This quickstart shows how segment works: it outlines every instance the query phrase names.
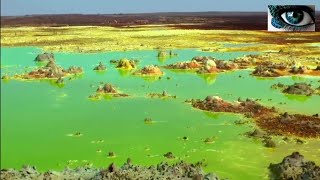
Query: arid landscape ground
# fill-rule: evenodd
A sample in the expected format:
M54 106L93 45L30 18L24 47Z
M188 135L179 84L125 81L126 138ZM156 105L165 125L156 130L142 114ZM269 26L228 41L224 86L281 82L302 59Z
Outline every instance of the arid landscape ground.
M201 179L282 179L297 177L320 178L320 148L319 144L320 130L320 39L319 26L316 32L267 32L267 14L263 12L242 13L238 12L204 12L200 13L167 13L92 15L71 14L65 15L33 15L14 17L7 16L1 17L1 103L3 107L1 113L2 129L1 174L7 179L18 178L76 178L84 176L88 179L137 178L145 177L152 178L163 176L172 178ZM319 25L320 16L317 11L316 20ZM118 169L115 164L125 164ZM31 164L19 170L25 164ZM297 171L290 171L293 166Z

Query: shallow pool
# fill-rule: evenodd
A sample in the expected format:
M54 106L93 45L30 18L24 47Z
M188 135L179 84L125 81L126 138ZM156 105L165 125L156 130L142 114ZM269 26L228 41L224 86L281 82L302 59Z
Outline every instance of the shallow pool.
M193 109L190 104L183 103L186 99L197 98L204 98L208 95L217 95L227 100L234 101L239 97L244 98L261 99L262 105L275 106L281 111L310 114L320 113L319 105L320 96L305 97L285 95L276 90L272 90L270 86L278 82L289 84L296 82L309 82L318 87L320 77L304 77L258 78L250 76L250 71L245 70L208 76L198 75L194 73L174 71L163 69L166 75L161 79L149 79L133 76L129 72L116 69L108 62L112 59L131 58L140 60L139 67L151 64L161 65L190 60L193 56L208 55L220 59L229 60L247 54L252 54L257 52L212 53L199 51L195 49L174 50L179 56L160 60L156 56L158 51L142 51L110 52L94 54L76 54L56 53L56 63L66 68L72 65L84 67L85 74L73 80L66 80L65 86L59 87L49 81L20 81L14 80L2 81L1 92L1 139L2 151L1 168L20 168L24 164L36 165L39 170L53 169L58 170L68 166L73 167L88 164L98 167L107 167L112 161L121 166L129 156L135 164L149 165L164 161L174 162L180 160L196 162L204 159L207 164L205 170L209 172L215 172L221 177L227 177L231 179L266 179L268 175L267 166L272 162L279 162L294 151L298 151L308 159L320 164L320 139L308 139L305 145L287 144L276 138L278 146L274 149L265 148L260 141L247 138L242 134L254 129L254 124L235 126L234 121L244 118L238 115L219 113L210 113ZM1 75L8 74L22 73L38 66L33 60L41 50L36 48L1 48ZM89 100L88 96L94 93L100 82L112 83L121 91L131 96L127 98L115 98L97 101ZM152 92L162 92L165 89L170 95L177 95L176 99L164 99L149 98L145 95ZM104 62L108 68L107 72L99 73L92 70L100 61ZM170 151L178 158L174 160L168 160L162 155ZM204 139L212 136L217 137L214 143L209 144L203 143ZM156 123L148 125L143 122L146 117L152 118ZM80 137L71 137L67 135L80 131L84 135ZM117 156L111 159L106 154L110 151L114 152ZM189 140L182 140L185 135ZM280 102L286 102L280 106Z

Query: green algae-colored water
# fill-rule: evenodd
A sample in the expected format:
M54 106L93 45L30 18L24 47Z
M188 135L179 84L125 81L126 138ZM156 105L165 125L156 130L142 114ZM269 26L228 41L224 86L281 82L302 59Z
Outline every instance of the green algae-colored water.
M121 166L129 156L135 164L149 165L165 161L174 162L180 160L191 162L206 160L206 172L214 172L220 176L232 179L265 179L269 176L267 168L270 162L279 162L294 151L299 151L308 159L320 164L320 139L307 139L307 144L301 145L282 142L280 137L275 138L278 145L275 149L265 148L260 141L245 137L243 133L254 129L254 123L247 125L235 125L234 121L244 118L238 115L219 113L210 113L193 109L190 104L183 103L186 99L197 98L203 99L208 95L217 95L227 100L234 101L239 97L244 98L262 99L261 103L270 106L275 106L281 111L310 114L320 113L320 96L305 97L301 96L288 96L270 88L272 84L280 82L287 84L295 82L310 82L315 86L319 86L320 77L284 77L271 79L251 77L249 71L239 71L221 74L214 76L202 76L188 72L174 71L163 69L165 73L162 79L144 79L116 69L108 61L112 59L131 58L140 60L139 67L151 64L163 65L188 60L197 55L209 55L220 59L229 60L252 52L217 53L203 52L192 49L174 51L180 56L164 59L157 59L157 51L141 51L111 52L95 54L76 54L56 53L56 62L66 68L72 65L84 67L85 73L80 77L70 80L66 79L66 84L62 87L58 87L49 81L20 81L16 80L2 81L1 92L1 168L20 168L24 164L34 165L41 170L53 169L58 170L68 166L73 167L88 164L98 167L107 167L112 161ZM41 50L34 48L1 48L1 75L7 74L11 75L24 72L27 65L31 69L37 66L33 60ZM123 92L129 94L130 98L115 98L96 101L89 100L88 96L94 93L100 82L112 83ZM157 92L161 93L165 89L170 95L177 95L177 99L166 99L148 98L146 93ZM109 69L103 73L97 73L91 69L100 61L104 62ZM162 155L170 151L176 156L176 160L168 160ZM212 136L217 137L214 143L209 144L203 143L204 139ZM144 118L151 117L156 122L152 124L144 124ZM83 135L79 137L72 137L67 135L80 131ZM109 151L115 152L116 157L110 159L107 155ZM184 136L188 137L188 141L182 140Z

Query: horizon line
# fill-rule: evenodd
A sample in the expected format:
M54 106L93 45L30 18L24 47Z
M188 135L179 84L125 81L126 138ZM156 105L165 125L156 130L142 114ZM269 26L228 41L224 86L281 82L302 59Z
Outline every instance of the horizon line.
M49 14L39 13L30 14L20 15L1 15L1 17L19 17L28 16L47 15L125 15L144 14L154 14L177 13L267 13L267 11L166 11L168 12L162 11L158 11L160 12L144 12L138 13L140 12L124 13L120 13L122 12L116 13L47 13Z
M140 12L124 13L120 13L122 12L116 13L50 13L46 14L42 13L29 14L21 15L2 15L1 13L0 17L19 17L34 16L57 15L129 15L156 14L164 14L175 13L179 14L186 13L266 13L269 11L240 11L222 11L216 10L218 11L172 11L164 12L166 11L152 12L144 12L138 13ZM320 13L320 10L316 10L315 13L318 14Z

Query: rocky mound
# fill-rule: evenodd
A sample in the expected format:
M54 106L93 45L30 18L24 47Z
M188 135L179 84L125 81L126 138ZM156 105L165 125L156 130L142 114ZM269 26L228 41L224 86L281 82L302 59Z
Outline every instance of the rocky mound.
M177 54L170 50L169 53L165 50L161 50L159 51L158 52L157 57L160 58L164 58L168 57L177 56Z
M256 62L254 58L250 56L246 56L244 57L240 57L233 60L231 61L236 64L237 64L237 65L239 69L245 69L256 65Z
M251 74L255 76L266 77L275 77L287 75L306 75L319 76L319 71L318 71L315 69L311 70L309 67L305 66L298 66L293 62L278 63L274 63L270 61L261 61L254 63L258 65L257 67L256 65L254 72ZM290 67L291 65L291 69Z
M132 74L136 75L140 75L153 76L159 76L163 75L163 73L158 66L150 65L148 66L147 66L143 68L142 69L137 71Z
M55 61L54 54L52 53L46 53L45 51L45 53L37 55L37 58L36 56L35 61L40 62L51 61Z
M83 73L83 68L81 67L72 66L70 67L66 70L63 70L67 73L72 74L79 74Z
M219 112L223 112L240 113L245 115L248 117L255 117L260 116L265 114L269 114L274 112L276 111L272 108L268 108L261 105L258 102L248 99L244 101L239 100L238 102L233 104L225 101L220 98L221 97L213 96L207 96L205 100L196 100L192 102L192 106L196 108L208 111Z
M296 83L292 85L290 85L283 90L284 93L292 94L303 95L311 95L313 94L315 90L311 87L311 84L301 83Z
M275 68L268 66L260 65L255 68L255 69L252 73L252 75L262 77L279 77L281 74L278 72L277 72Z
M137 60L130 60L126 59L122 59L118 61L117 60L117 64L116 68L129 69L135 69L137 67L136 62L137 64Z
M215 60L216 65L216 69L217 68L220 70L233 70L238 68L238 65L235 63L231 61L219 60Z
M272 162L269 166L270 175L270 179L275 180L319 180L320 178L320 167L315 164L314 162L305 160L303 156L298 152L295 152L290 155L284 158L281 163L276 164L272 164Z
M114 86L110 84L107 83L103 86L99 86L99 87L96 91L97 93L112 94L118 93L118 92Z
M216 64L214 60L208 60L204 62L202 67L197 71L197 73L202 74L212 73L216 73L218 70Z
M245 135L248 137L257 139L261 139L263 144L264 144L265 147L272 148L276 147L276 143L272 140L272 138L267 132L257 129L253 130L255 131L246 132Z
M53 78L57 78L64 77L70 75L79 74L83 72L83 69L80 67L71 66L70 68L66 69L64 69L56 64L55 62L51 60L51 61L48 62L47 65L36 70L30 72L24 75L20 76L21 78L26 79L34 79Z
M100 99L104 96L121 97L126 97L129 95L122 93L121 93L111 84L107 83L102 86L99 86L97 89L95 94L94 95L90 95L89 98L92 99Z
M99 62L99 63L94 69L94 70L99 71L103 71L107 69L105 65L101 62Z
M247 137L256 138L265 138L269 137L268 133L267 133L264 131L257 129L254 130L249 132L246 132L245 135L249 136Z
M305 95L310 96L316 94L320 94L320 89L316 88L312 88L311 84L303 83L295 83L292 85L285 85L281 83L278 83L273 85L272 84L271 88L276 89L281 89L283 93L292 94L301 95Z
M192 59L192 60L196 61L200 63L204 63L209 60L213 60L211 61L217 60L213 57L207 56L197 56Z
M171 69L197 69L202 72L203 70L203 73L209 73L209 71L216 71L216 67L215 60L213 57L203 56L195 56L191 61L183 62L177 62L177 63L165 66L166 68ZM214 69L211 69L212 68Z
M194 60L193 60L189 62L178 62L174 64L172 64L165 66L165 68L172 69L179 69L186 70L197 69L201 67L201 64L198 62Z
M162 50L158 51L157 57L163 58L168 56L168 53L166 52L167 51Z
M6 180L34 179L80 179L103 180L126 179L140 179L144 180L151 179L174 179L195 180L199 180L203 179L208 180L220 180L217 176L211 173L207 174L203 172L201 163L193 164L188 164L181 161L181 162L170 165L167 163L160 163L155 166L146 167L132 164L129 158L126 163L121 167L118 167L113 163L108 167L104 169L99 169L88 167L81 167L74 169L66 169L60 172L48 171L44 173L38 172L36 168L28 166L24 167L20 171L13 169L1 169L1 179Z
M233 70L238 68L238 65L235 63L231 61L218 60L212 57L204 56L195 56L191 61L185 62L180 62L173 64L165 66L165 68L172 69L177 69L190 70L194 70L192 69L199 70L196 72L200 74L215 73L220 71Z

